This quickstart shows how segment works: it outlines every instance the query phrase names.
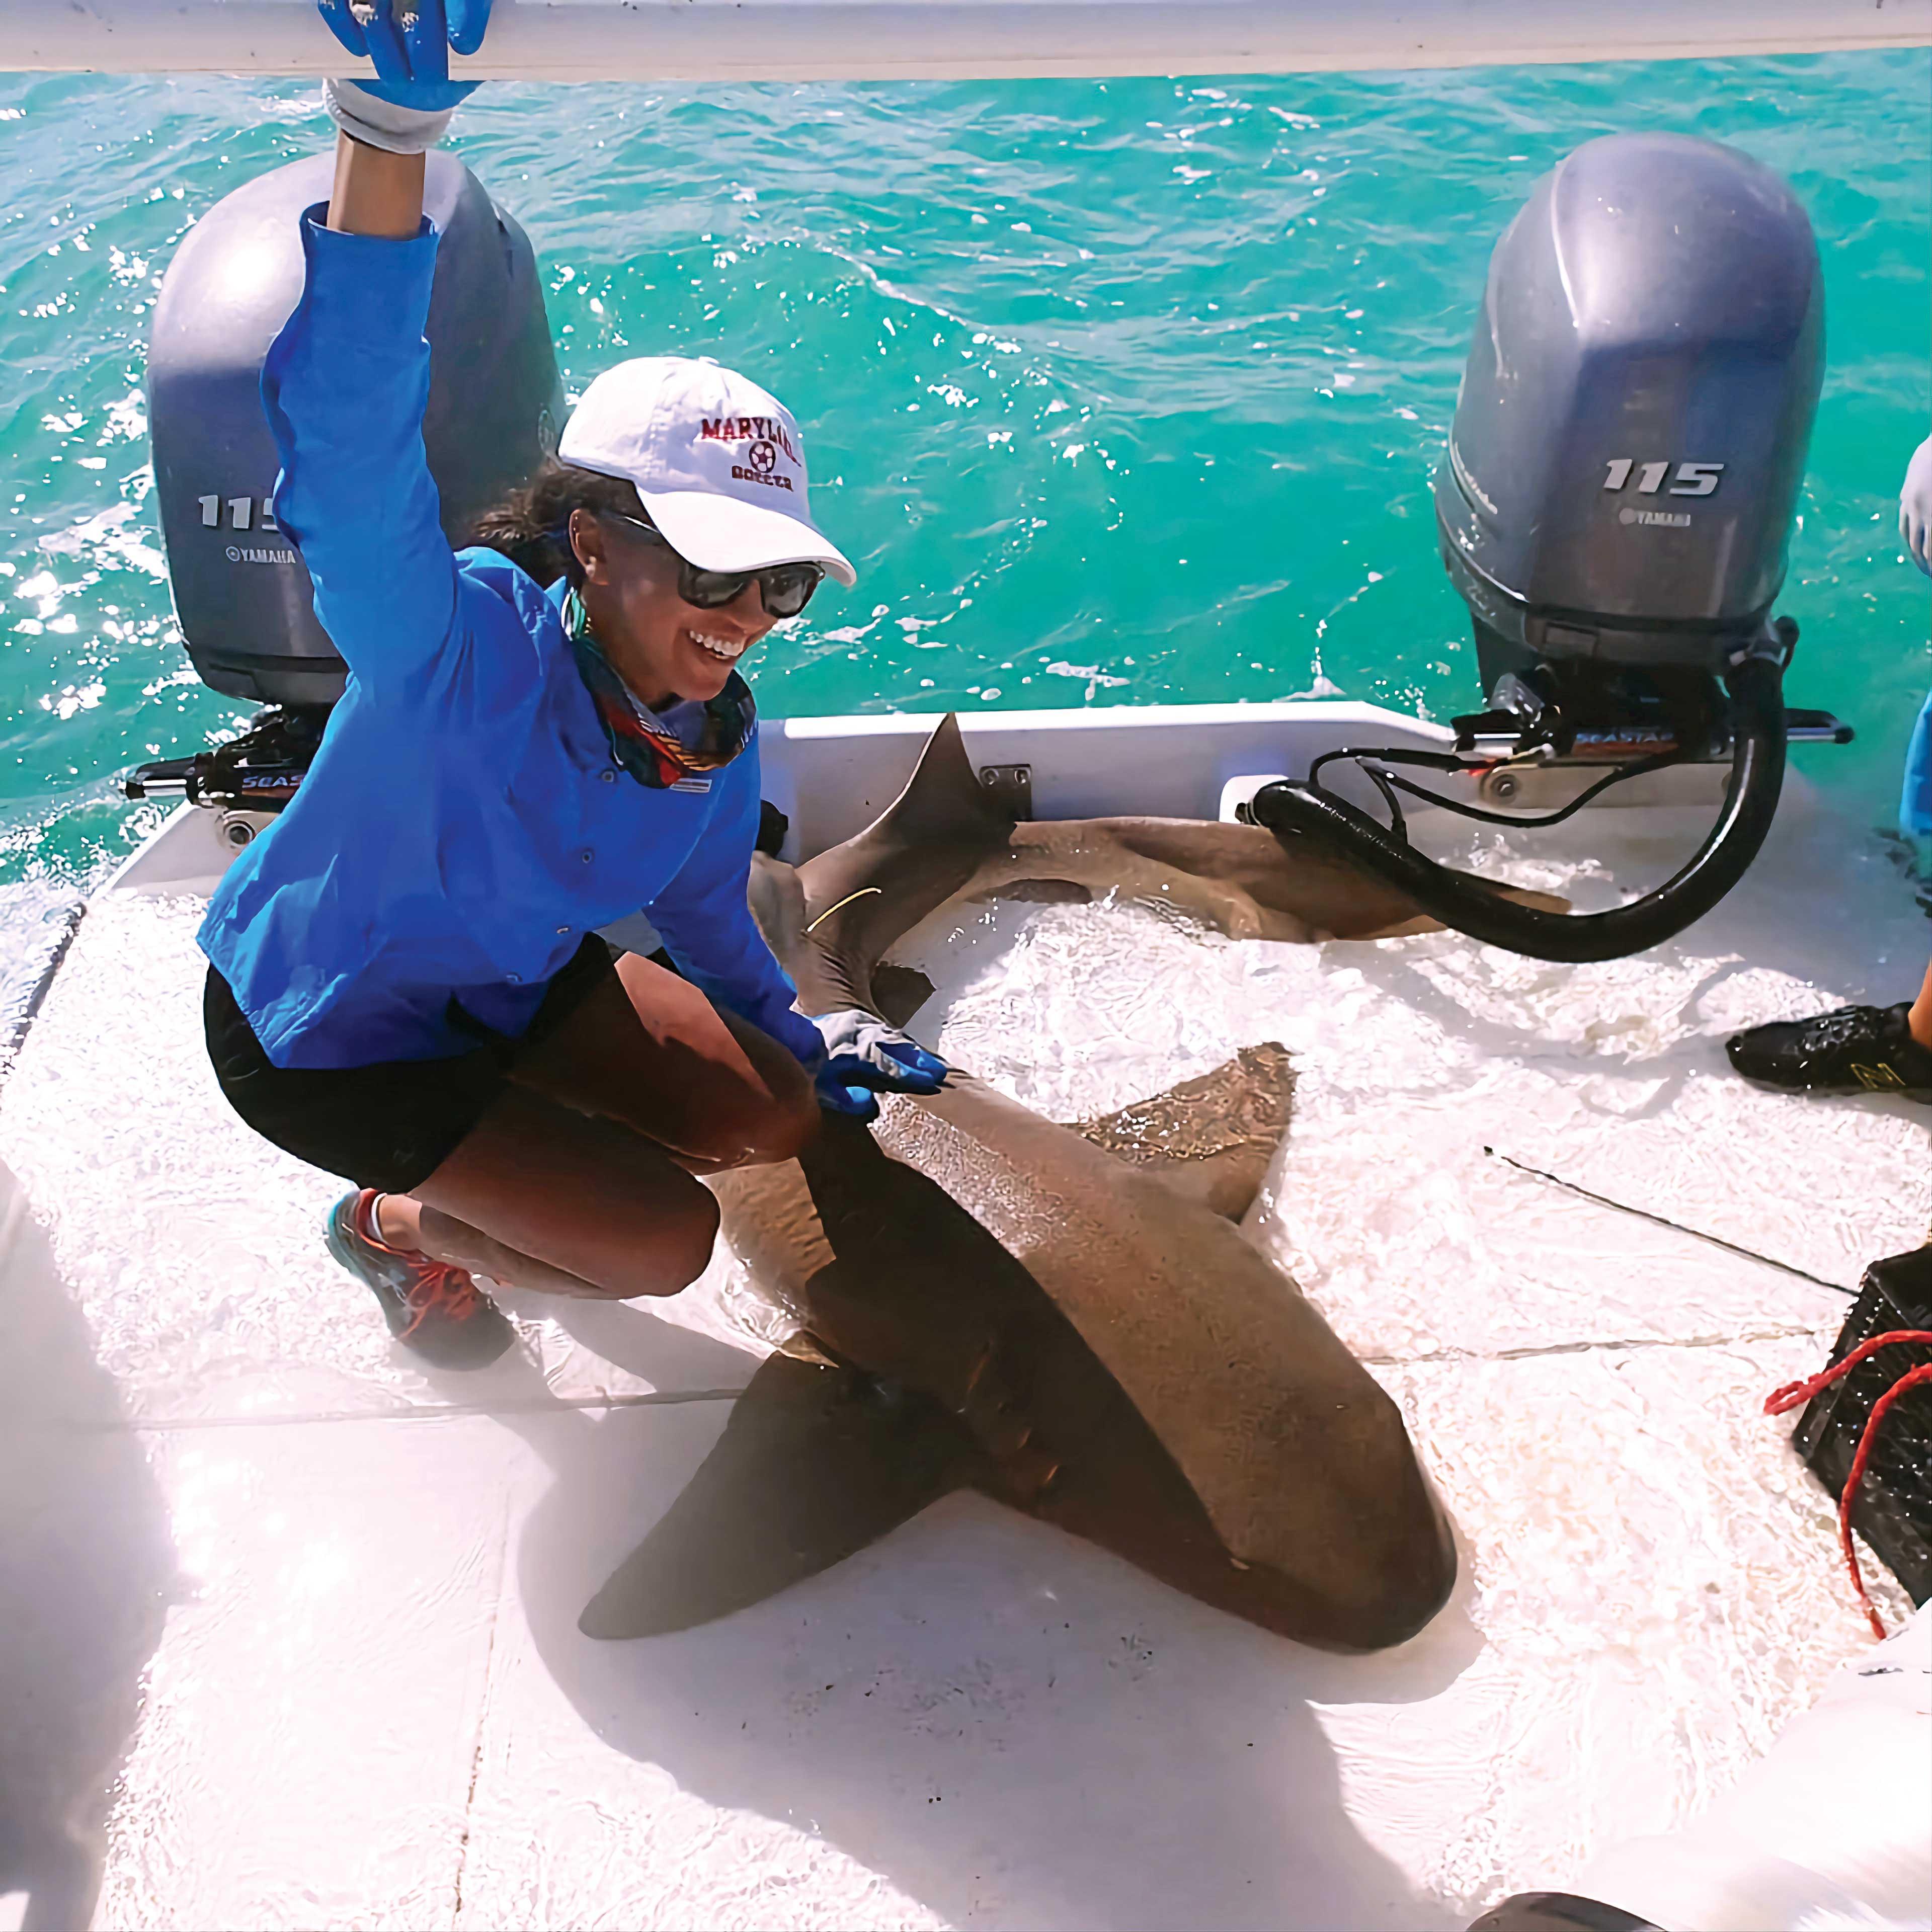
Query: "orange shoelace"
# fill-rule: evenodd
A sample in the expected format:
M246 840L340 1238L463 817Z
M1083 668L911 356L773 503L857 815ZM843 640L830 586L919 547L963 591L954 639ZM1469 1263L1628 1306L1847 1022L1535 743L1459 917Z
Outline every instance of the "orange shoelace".
M410 1335L431 1314L438 1312L456 1321L467 1319L476 1312L481 1297L471 1275L460 1268L423 1256L418 1279L411 1286L406 1300L414 1314L404 1335Z
M375 1211L380 1191L364 1189L359 1192L356 1214L357 1232L373 1246L406 1262L412 1270L412 1280L404 1300L413 1315L403 1337L413 1334L425 1318L436 1313L459 1322L474 1315L482 1297L470 1274L458 1266L435 1259L421 1250L399 1249L381 1239Z

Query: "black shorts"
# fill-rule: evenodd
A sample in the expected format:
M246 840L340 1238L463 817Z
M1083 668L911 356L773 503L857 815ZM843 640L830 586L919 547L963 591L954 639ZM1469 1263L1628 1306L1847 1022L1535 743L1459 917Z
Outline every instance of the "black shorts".
M224 1094L242 1120L262 1137L308 1164L382 1192L408 1193L428 1178L463 1140L503 1090L517 1055L544 1038L615 970L610 948L592 934L549 985L529 1028L514 1040L470 1023L479 1044L454 1057L384 1062L341 1069L282 1068L271 1062L224 978L211 966L204 995L205 1029L210 1058Z

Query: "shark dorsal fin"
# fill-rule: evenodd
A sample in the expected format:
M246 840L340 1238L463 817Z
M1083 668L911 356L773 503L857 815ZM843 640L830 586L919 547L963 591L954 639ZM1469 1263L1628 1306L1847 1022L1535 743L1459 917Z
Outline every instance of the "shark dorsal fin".
M1004 838L1016 823L980 779L965 747L956 713L948 713L932 735L913 774L899 796L869 830L873 832L889 832L911 845L942 843L966 836L982 838L990 833Z

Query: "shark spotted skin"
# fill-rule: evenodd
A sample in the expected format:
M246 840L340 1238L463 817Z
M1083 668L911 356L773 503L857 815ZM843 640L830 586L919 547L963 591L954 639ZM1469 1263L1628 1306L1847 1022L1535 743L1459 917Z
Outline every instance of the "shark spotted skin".
M1252 1196L1286 1124L1292 1078L1285 1051L1267 1045L1169 1093L1078 1126L1048 1122L964 1072L931 1100L889 1096L875 1130L834 1118L800 1161L712 1177L728 1238L771 1310L784 1348L754 1376L713 1451L668 1513L585 1610L583 1628L606 1638L659 1634L710 1620L826 1569L956 1488L972 1488L1114 1552L1177 1588L1282 1636L1340 1651L1372 1650L1412 1635L1444 1601L1455 1576L1453 1544L1394 1406L1298 1292L1232 1225ZM1016 867L1012 822L989 808L949 720L898 802L863 834L797 869L760 859L752 895L760 923L811 1011L849 1002L873 1006L880 954L927 913L1024 872L1051 880L1111 847L1086 833ZM1406 925L1414 910L1367 880L1354 895L1331 860L1262 866L1244 850L1238 884L1211 880L1307 931L1379 932ZM1241 903L1192 892L1163 861L1166 902L1195 916Z

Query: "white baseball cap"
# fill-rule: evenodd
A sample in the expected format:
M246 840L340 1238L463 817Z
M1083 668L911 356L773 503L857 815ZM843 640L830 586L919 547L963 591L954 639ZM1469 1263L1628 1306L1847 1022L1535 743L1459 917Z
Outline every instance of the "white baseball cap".
M598 376L583 395L559 441L557 455L566 464L632 482L652 522L679 554L700 568L738 573L794 562L815 562L846 587L856 580L848 559L821 535L811 516L802 438L793 416L770 393L741 375L712 364L676 356L628 359Z

